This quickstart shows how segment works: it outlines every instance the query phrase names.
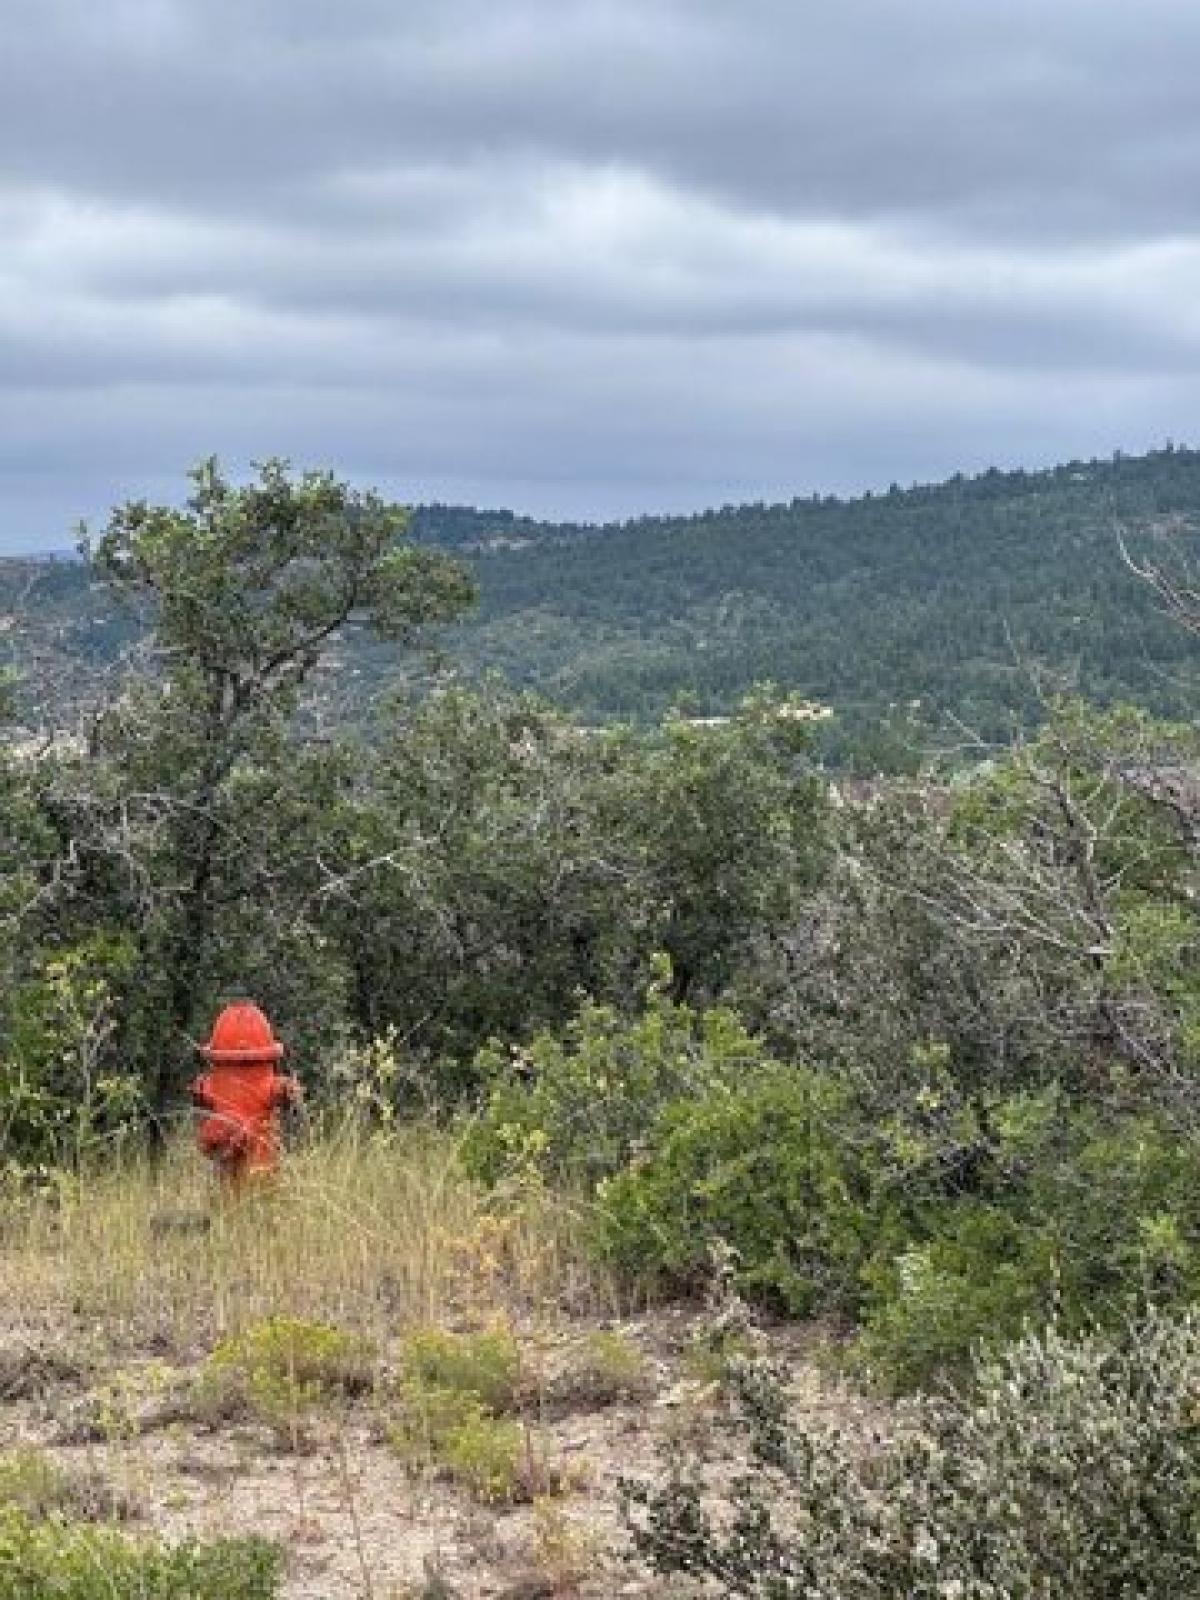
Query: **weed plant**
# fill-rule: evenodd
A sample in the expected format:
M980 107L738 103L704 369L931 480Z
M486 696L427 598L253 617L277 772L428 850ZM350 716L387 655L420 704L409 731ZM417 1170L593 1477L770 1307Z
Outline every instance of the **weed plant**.
M515 1419L510 1413L537 1400L523 1391L520 1348L509 1330L497 1329L462 1334L429 1328L411 1334L402 1347L398 1416L387 1432L393 1448L416 1469L426 1469L455 1483L484 1503L524 1503L562 1487L561 1475L549 1465L536 1443L530 1418Z
M324 1324L280 1316L263 1320L220 1342L206 1361L200 1377L200 1399L220 1414L241 1407L273 1427L279 1437L296 1445L306 1417L317 1406L370 1389L374 1374L375 1347L365 1338Z
M21 1513L39 1522L56 1516L89 1521L117 1520L134 1516L135 1508L131 1501L95 1467L67 1468L44 1449L33 1445L19 1445L0 1455L0 1508Z
M646 1355L630 1337L616 1329L599 1329L591 1332L571 1346L564 1361L545 1379L540 1397L542 1409L552 1415L565 1415L580 1411L592 1411L615 1404L647 1399L653 1394L655 1386L654 1374Z
M511 1330L500 1327L463 1335L436 1328L419 1329L409 1334L402 1345L401 1362L406 1387L419 1390L441 1390L474 1395L486 1408L497 1413L512 1411L518 1403L521 1381L521 1351Z

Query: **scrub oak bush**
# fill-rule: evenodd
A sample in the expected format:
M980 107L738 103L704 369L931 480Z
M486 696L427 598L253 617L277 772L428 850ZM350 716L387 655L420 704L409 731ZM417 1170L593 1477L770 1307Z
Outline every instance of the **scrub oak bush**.
M676 1101L700 1098L719 1086L732 1084L764 1060L764 1046L746 1031L736 1014L724 1007L700 1012L672 1001L667 992L672 970L665 960L658 963L643 1012L631 1019L606 1006L586 1004L561 1035L543 1031L525 1048L487 1047L475 1063L486 1088L482 1111L465 1136L463 1155L470 1171L492 1183L507 1178L554 1181L590 1189L601 1179L622 1169L639 1150L660 1111Z
M745 1298L799 1315L833 1311L856 1319L862 1332L851 1357L857 1367L891 1390L904 1390L967 1374L976 1345L996 1345L1053 1319L1068 1330L1121 1322L1140 1304L1183 1305L1200 1297L1200 1142L1152 1112L1117 1113L1074 1103L1056 1091L933 1104L923 1088L888 1124L873 1123L846 1083L826 1073L766 1063L728 1084L664 1107L625 1169L595 1186L597 1238L611 1261L630 1276L662 1288L694 1290L706 1280L711 1249L719 1240L733 1250L735 1287Z
M542 1034L523 1052L489 1056L490 1092L464 1139L467 1165L485 1179L565 1185L585 1198L596 1251L641 1288L691 1292L706 1283L712 1248L721 1242L734 1252L736 1289L748 1299L800 1316L832 1311L856 1320L862 1333L854 1358L874 1378L895 1391L966 1373L976 1344L1000 1342L1056 1318L1065 1329L1118 1322L1140 1303L1183 1304L1200 1295L1200 1139L1153 1106L1093 1104L1057 1086L991 1092L960 1083L950 1049L933 1041L911 1049L884 1116L851 1072L780 1064L728 1009L698 1012L669 1000L661 972L642 1013L629 1019L590 1004L563 1038Z
M707 1279L713 1245L719 1240L731 1248L737 1267L734 1286L742 1293L800 1315L856 1303L858 1275L870 1247L881 1239L868 1170L855 1153L863 1141L857 1137L847 1096L832 1079L800 1068L760 1067L739 1085L715 1088L702 1097L668 1106L647 1136L645 1153L623 1172L599 1185L602 1239L615 1262L630 1273L647 1273L668 1286L695 1289Z
M1138 1305L1186 1305L1200 1295L1200 1142L1149 1114L1107 1115L1047 1095L995 1103L988 1118L991 1129L990 1174L977 1178L971 1192L920 1197L906 1212L904 1244L875 1250L863 1271L862 1328L854 1360L892 1390L965 1374L976 1345L996 1345L1053 1319L1068 1332L1092 1325L1119 1325Z
M130 956L122 940L98 935L70 948L50 950L28 958L20 981L5 983L0 994L0 1113L5 1173L11 1179L45 1178L56 1168L75 1168L88 1157L110 1153L119 1139L142 1128L145 1108L139 1079L110 1058L109 1045Z
M894 1255L878 1254L863 1271L868 1286L860 1336L851 1355L854 1364L889 1391L906 1391L938 1378L962 1378L976 1346L1018 1336L1026 1323L1043 1324L1059 1303L1060 1261L1047 1228L1023 1224L998 1208L962 1205L946 1209L942 1232L933 1238L913 1241Z
M1190 1310L1176 1317L1157 1312L1115 1333L1029 1335L977 1368L969 1397L924 1403L909 1414L894 1440L872 1455L836 1430L807 1431L792 1421L780 1375L748 1361L735 1366L736 1423L749 1445L748 1466L730 1482L708 1481L690 1465L676 1466L663 1482L624 1484L624 1514L637 1553L661 1574L687 1574L707 1585L703 1592L761 1600L1060 1600L1064 1596L1157 1596L1200 1592L1200 1517L1194 1492L1200 1467L1200 1316Z
M642 1015L625 1019L608 1008L587 1004L563 1037L541 1033L524 1051L488 1052L480 1063L489 1089L483 1110L464 1138L467 1168L491 1182L509 1179L567 1184L595 1201L596 1243L606 1258L635 1277L673 1288L694 1288L706 1278L712 1245L723 1239L743 1263L739 1287L799 1314L848 1301L863 1254L870 1184L855 1165L850 1101L832 1078L771 1062L763 1046L726 1007L700 1012L672 1001L664 990L671 971L660 965Z

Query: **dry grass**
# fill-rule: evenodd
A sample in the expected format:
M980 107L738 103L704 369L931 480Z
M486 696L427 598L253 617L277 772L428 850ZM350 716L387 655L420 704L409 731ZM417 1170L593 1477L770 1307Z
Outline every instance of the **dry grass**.
M64 1181L54 1192L9 1211L0 1245L0 1300L37 1326L80 1319L110 1340L190 1352L263 1317L279 1314L323 1320L387 1339L406 1325L451 1325L481 1306L514 1315L553 1305L572 1311L614 1309L613 1289L586 1259L578 1216L560 1198L487 1193L463 1174L451 1134L419 1124L383 1134L344 1130L290 1154L281 1178L235 1200L221 1198L207 1165L184 1143L156 1163L134 1162Z
M127 1160L58 1184L42 1196L9 1194L0 1222L0 1452L35 1445L67 1483L99 1483L110 1515L136 1505L147 1536L173 1540L253 1531L279 1543L287 1551L286 1600L444 1593L457 1597L607 1596L633 1590L620 1560L614 1486L619 1471L651 1466L658 1423L652 1409L688 1317L665 1310L629 1324L635 1344L657 1351L645 1392L628 1381L624 1336L596 1332L627 1312L610 1280L587 1259L582 1216L559 1196L486 1191L463 1173L453 1133L424 1123L393 1130L334 1129L290 1152L279 1181L235 1199L222 1198L207 1163L183 1141L155 1162ZM436 1336L511 1340L519 1355L519 1391L512 1416L493 1417L485 1407L446 1460L408 1460L390 1442L405 1405L406 1353ZM298 1372L285 1371L280 1414L251 1404L224 1414L200 1404L220 1340L263 1333L271 1318L331 1325L372 1351L370 1378L310 1395ZM519 1482L497 1484L510 1432L519 1435ZM446 1570L449 1587L431 1588L428 1573Z
M629 1315L603 1273L588 1263L581 1219L561 1197L485 1191L463 1174L452 1133L424 1124L381 1133L345 1127L292 1150L277 1184L225 1202L195 1148L181 1143L156 1164L127 1161L0 1207L0 1467L1 1504L64 1508L72 1530L94 1515L106 1526L136 1512L135 1533L165 1543L255 1533L280 1546L286 1557L281 1600L434 1600L608 1600L619 1594L657 1600L678 1592L627 1566L618 1510L618 1479L657 1473L662 1441L727 1463L714 1384L684 1371L705 1314L679 1305ZM798 1347L791 1370L810 1381L809 1409L847 1403L825 1394L818 1371Z

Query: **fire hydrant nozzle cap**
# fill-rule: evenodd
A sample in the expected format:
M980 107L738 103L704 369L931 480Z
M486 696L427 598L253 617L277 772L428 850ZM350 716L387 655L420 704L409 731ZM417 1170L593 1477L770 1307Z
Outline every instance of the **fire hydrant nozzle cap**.
M269 1020L257 1005L246 1002L230 1005L217 1017L210 1040L199 1047L201 1055L213 1063L259 1062L277 1061L284 1055L284 1047L275 1037Z

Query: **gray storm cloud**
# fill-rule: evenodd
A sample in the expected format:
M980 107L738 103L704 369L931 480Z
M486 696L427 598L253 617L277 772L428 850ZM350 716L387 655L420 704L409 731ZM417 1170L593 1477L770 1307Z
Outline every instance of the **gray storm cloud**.
M7 0L0 108L0 550L63 544L69 524L129 493L175 493L185 464L215 448L237 465L275 452L338 469L405 498L462 499L588 517L926 477L996 461L1041 461L1188 436L1200 397L1200 9L1182 1L854 0L799 6L792 0L489 0L402 5L372 0L114 0L94 9L63 0Z

